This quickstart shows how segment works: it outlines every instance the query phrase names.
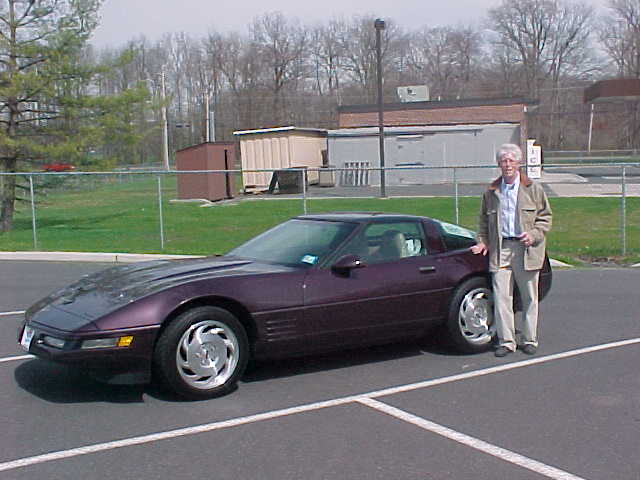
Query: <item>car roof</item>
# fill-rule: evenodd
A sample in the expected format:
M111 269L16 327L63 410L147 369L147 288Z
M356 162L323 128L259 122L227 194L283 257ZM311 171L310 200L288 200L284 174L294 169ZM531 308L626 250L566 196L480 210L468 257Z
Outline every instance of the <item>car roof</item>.
M427 217L406 214L402 214L383 212L331 212L319 214L309 214L295 217L299 219L314 220L337 221L341 221L363 223L368 223L372 221L380 222L406 220L414 221L419 220L428 220Z

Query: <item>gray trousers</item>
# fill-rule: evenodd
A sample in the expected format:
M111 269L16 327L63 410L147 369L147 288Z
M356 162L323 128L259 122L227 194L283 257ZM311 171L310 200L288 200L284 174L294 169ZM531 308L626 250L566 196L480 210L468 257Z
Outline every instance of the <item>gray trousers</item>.
M514 284L517 284L522 302L522 309L523 319L521 328L522 344L538 345L537 329L538 317L538 288L539 270L528 271L524 269L524 257L525 247L518 241L503 240L500 255L500 269L493 273L494 309L499 345L515 351L517 347L513 306L513 298Z

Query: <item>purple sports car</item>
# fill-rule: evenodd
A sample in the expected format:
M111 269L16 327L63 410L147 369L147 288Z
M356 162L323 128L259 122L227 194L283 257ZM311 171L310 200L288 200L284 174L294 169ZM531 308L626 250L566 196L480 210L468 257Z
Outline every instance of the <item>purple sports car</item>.
M473 255L468 248L475 243L473 233L465 228L426 217L371 212L304 215L284 222L222 256L185 260L164 260L117 266L89 276L35 303L27 311L17 337L23 348L40 358L80 367L100 379L113 383L140 383L155 379L184 397L195 399L209 398L229 392L241 377L249 359L283 357L419 337L435 325L443 325L454 347L469 353L488 349L495 335L492 311L492 299L486 257ZM540 282L540 298L545 296L551 285L551 271L547 258Z

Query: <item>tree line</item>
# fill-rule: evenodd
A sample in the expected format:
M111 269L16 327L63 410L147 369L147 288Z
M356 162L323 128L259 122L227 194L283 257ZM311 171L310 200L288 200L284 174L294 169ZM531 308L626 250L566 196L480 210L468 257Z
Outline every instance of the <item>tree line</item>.
M170 152L205 140L207 103L212 112L215 140L232 140L232 131L287 125L303 127L337 128L337 106L377 102L375 15L358 15L309 25L276 11L253 18L245 32L220 33L213 28L203 38L184 33L168 33L155 42L140 36L117 48L92 48L88 42L97 24L101 0L0 0L0 172L26 171L51 161L68 161L84 168L105 169L124 164L141 164L160 161L163 110L167 117ZM396 87L408 85L428 85L432 100L476 98L527 97L541 102L531 115L530 132L548 149L585 149L588 109L582 102L583 89L595 80L617 77L640 78L640 0L608 0L604 14L599 17L589 3L571 0L502 0L479 25L429 26L410 31L388 17L382 35L384 102L397 102ZM615 134L594 138L594 148L639 148L640 137L637 101L605 106L601 118L614 118ZM15 200L23 186L13 177L0 176L2 200L0 230L10 230Z
M130 41L126 47L95 53L101 61L119 56L126 49L133 55L133 62L120 72L121 77L103 85L107 92L117 92L133 79L145 81L153 88L154 99L163 97L157 80L163 67L167 76L166 96L170 99L170 133L174 149L195 143L205 138L205 98L209 98L215 119L215 139L231 140L233 130L292 125L303 127L337 128L337 106L377 103L374 14L327 21L322 24L306 25L277 11L254 18L244 34L212 32L198 39L186 33L168 34L154 43L142 37ZM589 109L582 102L584 88L600 78L640 77L640 0L610 0L605 15L599 18L590 4L565 0L508 0L488 11L483 26L439 26L408 30L388 18L382 36L382 49L385 102L397 102L397 86L428 84L432 100L523 96L541 101L532 117L531 132L549 149L585 149ZM602 107L628 122L612 137L595 138L600 148L633 148L638 146L637 103ZM140 153L141 158L157 158L157 152Z

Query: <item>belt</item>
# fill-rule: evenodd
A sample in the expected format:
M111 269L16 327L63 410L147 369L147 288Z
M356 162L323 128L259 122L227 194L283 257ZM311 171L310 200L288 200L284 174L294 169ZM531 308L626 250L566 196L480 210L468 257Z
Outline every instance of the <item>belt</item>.
M502 237L502 240L515 241L520 241L520 238L518 237Z

